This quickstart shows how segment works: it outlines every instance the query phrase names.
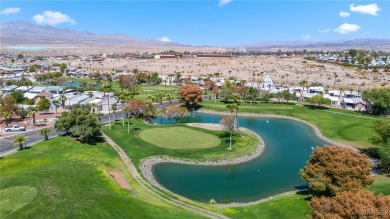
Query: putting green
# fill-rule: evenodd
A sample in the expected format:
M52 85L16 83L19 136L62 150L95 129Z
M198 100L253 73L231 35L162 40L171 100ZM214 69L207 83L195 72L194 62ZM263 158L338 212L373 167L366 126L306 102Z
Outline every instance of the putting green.
M32 201L37 194L37 190L35 187L25 186L15 186L4 189L0 189L0 218L3 218L15 212L26 205Z
M156 128L145 130L140 133L140 138L145 141L160 147L171 149L201 149L214 147L219 145L221 141L217 136L187 128L181 127L165 127L163 128Z

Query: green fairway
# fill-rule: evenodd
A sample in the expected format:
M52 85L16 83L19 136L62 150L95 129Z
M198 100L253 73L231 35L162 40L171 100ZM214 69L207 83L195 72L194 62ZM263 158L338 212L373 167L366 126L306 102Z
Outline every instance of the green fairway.
M2 218L15 212L19 209L31 202L35 197L37 194L37 189L33 187L25 186L15 186L4 189L0 189L0 218Z
M99 142L94 145L82 144L70 137L58 137L38 143L30 148L0 159L0 219L8 214L7 218L116 218L200 218L200 217L177 207L164 202L147 192L131 177L116 151L104 142ZM123 189L107 174L107 170L119 172L131 186L131 189Z
M145 141L160 147L171 149L198 149L215 147L219 145L221 141L217 136L202 132L187 128L181 127L169 127L165 128L154 128L142 131L140 134L140 138Z
M328 109L324 110L310 107L311 106L277 104L267 103L256 103L252 104L246 103L242 103L239 107L239 112L243 112L265 114L271 114L291 116L307 121L315 125L319 128L323 135L331 139L359 148L367 148L373 146L368 139L375 135L372 129L375 120L386 117L380 116L375 116L347 110L335 109ZM205 109L219 111L228 111L225 104L221 102L205 101L207 102L202 102L202 109Z

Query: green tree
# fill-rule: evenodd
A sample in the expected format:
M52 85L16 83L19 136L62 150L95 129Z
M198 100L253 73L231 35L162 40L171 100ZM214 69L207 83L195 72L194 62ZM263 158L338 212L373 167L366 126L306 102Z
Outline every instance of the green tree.
M318 105L319 106L326 104L329 104L330 100L326 98L324 98L322 94L318 94L313 97L308 99L308 102L314 104Z
M43 99L40 99L36 106L38 111L42 111L45 112L49 111L50 107L50 105L51 105L49 100L45 98L41 98Z
M19 104L23 103L24 99L23 92L20 90L15 90L11 92L10 95L15 101L18 105Z
M6 127L8 127L9 121L11 118L11 113L9 112L2 112L1 116L5 123Z
M363 98L368 101L372 108L372 111L377 114L380 114L385 112L390 111L390 88L373 88L375 89L365 90L363 93Z
M41 129L40 130L40 135L44 136L45 140L48 140L48 134L52 133L51 132L51 129L49 128L43 128Z
M225 103L229 102L227 101L232 98L234 93L233 92L231 89L224 88L226 89L222 89L220 92L220 96L224 101Z
M90 111L90 105L73 105L68 112L62 112L62 116L55 122L55 127L57 131L64 131L68 134L71 130L74 136L82 136L85 142L89 142L92 137L97 136L100 132L100 125L98 121L98 115Z
M10 114L10 118L8 119L11 119L13 115L17 112L18 108L16 103L14 99L10 96L4 96L0 95L0 111L1 115L2 115L7 112Z
M281 94L283 97L283 98L286 102L286 103L290 102L288 101L294 98L294 94L290 93L288 90L285 90L281 92Z
M14 144L15 146L19 146L19 150L23 150L24 148L24 144L25 144L27 139L26 138L24 135L19 135L15 136L14 140Z
M259 96L259 90L253 87L249 87L248 91L246 97L245 95L246 100L250 102L251 105L252 103L252 102L256 100Z
M379 120L374 123L374 127L373 128L374 130L377 135L370 138L370 139L373 144L377 145L379 154L380 157L382 170L385 171L389 172L390 170L390 122L386 120Z
M371 175L372 165L370 161L366 155L356 152L351 149L337 146L327 146L323 147L316 147L313 151L307 164L304 168L300 170L300 175L303 180L307 181L310 188L317 192L324 193L332 196L340 192L347 191L355 192L368 185L372 184L374 180Z

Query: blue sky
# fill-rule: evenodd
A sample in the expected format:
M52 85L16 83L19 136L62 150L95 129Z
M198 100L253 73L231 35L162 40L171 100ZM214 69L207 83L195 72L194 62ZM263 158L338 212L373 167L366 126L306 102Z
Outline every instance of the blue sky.
M123 33L139 38L158 39L192 45L234 46L263 42L278 41L326 41L371 38L390 39L390 0L368 1L355 1L333 0L328 1L262 0L212 0L190 1L186 0L176 1L169 0L139 1L126 0L116 1L94 1L90 0L78 1L74 0L62 1L58 0L46 1L31 0L21 1L0 0L0 23L21 20L41 25L49 24L57 27L97 33Z

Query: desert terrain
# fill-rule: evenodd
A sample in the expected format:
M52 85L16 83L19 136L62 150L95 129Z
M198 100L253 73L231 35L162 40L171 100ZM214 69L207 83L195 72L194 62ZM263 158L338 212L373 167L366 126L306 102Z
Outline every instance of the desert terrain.
M198 76L212 74L219 72L221 76L226 78L233 77L239 80L254 81L262 81L269 74L274 82L281 85L298 85L300 81L307 80L309 85L316 83L321 83L324 87L329 86L330 89L342 87L346 89L351 89L360 90L375 87L386 87L390 86L390 74L381 69L374 73L372 69L366 70L362 70L355 67L344 67L334 63L322 63L306 60L302 57L285 58L269 57L246 57L244 58L200 58L178 59L106 59L100 62L92 62L75 60L73 61L60 61L54 60L49 62L64 62L76 67L81 67L85 69L92 69L109 72L113 69L118 69L129 72L136 68L140 71L146 71L157 72L161 75L166 75L179 72L184 76Z

